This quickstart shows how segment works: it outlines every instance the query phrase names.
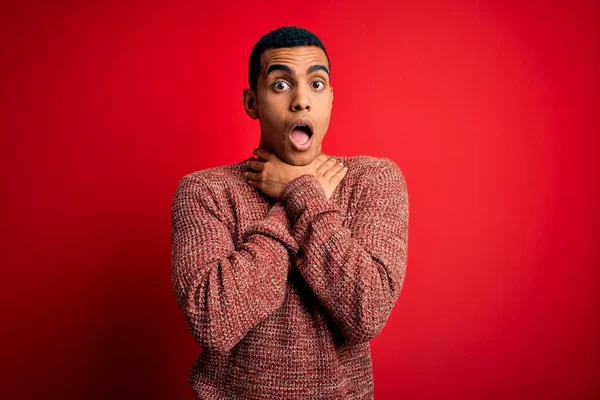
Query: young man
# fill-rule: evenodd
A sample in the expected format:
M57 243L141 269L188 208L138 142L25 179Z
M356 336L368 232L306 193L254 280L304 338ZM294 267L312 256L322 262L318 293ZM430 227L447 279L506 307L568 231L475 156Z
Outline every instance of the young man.
M374 389L369 341L382 330L400 293L406 273L408 221L408 195L405 180L398 166L389 159L366 156L330 157L320 150L328 128L334 92L330 84L330 63L324 46L314 34L300 28L286 27L267 34L256 44L250 57L249 86L243 93L244 108L249 116L260 121L261 137L253 158L233 165L210 168L185 175L180 181L174 197L172 211L172 278L177 302L195 339L204 349L192 367L189 380L199 399L372 399Z

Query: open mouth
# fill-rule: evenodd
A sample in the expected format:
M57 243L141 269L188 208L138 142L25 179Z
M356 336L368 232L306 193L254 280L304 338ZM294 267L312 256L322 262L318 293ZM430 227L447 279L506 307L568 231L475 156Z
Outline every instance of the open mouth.
M313 133L311 127L304 124L300 124L295 126L292 130L290 134L291 139L298 144L303 145L307 143L311 138Z
M311 147L314 130L312 122L310 119L301 117L295 119L291 124L291 128L289 132L289 138L292 146L295 150L300 151L306 151Z

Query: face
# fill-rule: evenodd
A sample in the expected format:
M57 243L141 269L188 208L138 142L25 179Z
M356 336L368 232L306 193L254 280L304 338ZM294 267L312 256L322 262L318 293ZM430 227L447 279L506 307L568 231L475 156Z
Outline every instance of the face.
M270 49L264 52L261 58L261 70L258 80L256 94L249 89L244 90L244 105L249 116L260 121L261 131L260 147L275 153L285 162L292 165L309 165L321 152L321 145L328 129L332 107L333 93L328 73L329 67L326 56L322 49L314 46L305 46L290 48ZM307 137L310 138L308 144L301 144Z

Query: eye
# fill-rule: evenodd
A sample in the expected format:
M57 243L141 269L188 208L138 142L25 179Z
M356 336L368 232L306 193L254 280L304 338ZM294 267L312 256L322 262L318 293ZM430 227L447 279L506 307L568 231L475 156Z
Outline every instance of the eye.
M312 85L313 89L320 90L324 88L325 84L323 81L319 80L311 83L311 87Z
M285 90L291 86L286 82L284 81L276 81L272 86L272 88L276 91L281 91Z

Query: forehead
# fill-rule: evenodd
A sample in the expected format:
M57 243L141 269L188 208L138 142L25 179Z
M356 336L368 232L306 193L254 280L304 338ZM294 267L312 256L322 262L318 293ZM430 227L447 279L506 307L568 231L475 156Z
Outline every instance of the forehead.
M261 70L263 74L270 65L275 64L283 64L288 65L291 69L296 69L298 73L305 73L309 66L316 64L321 64L329 67L326 55L321 48L314 46L302 46L300 47L269 49L264 52L261 57Z

